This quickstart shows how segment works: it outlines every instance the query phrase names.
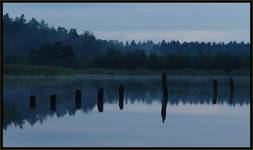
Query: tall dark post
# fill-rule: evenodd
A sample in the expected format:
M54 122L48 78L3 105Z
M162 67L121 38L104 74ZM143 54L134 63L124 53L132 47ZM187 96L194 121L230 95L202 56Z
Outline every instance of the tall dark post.
M124 99L123 101L124 97L124 86L122 85L120 85L119 90L119 107L122 111L124 104Z
M230 85L230 104L234 103L233 102L234 94L234 83L233 78L230 78L229 87Z
M30 107L31 109L35 109L36 107L36 96L31 96L30 99Z
M164 73L166 72L162 73L162 79L161 77L163 90L163 95L164 97L168 97L168 93L167 82L166 73Z
M163 94L163 99L161 112L162 120L164 123L166 116L166 111L168 100L168 93L167 82L166 73L162 73L162 77L161 78L162 82Z
M99 112L103 112L103 88L99 88L97 95L98 100L97 103L98 108Z
M75 95L75 109L81 109L81 90L79 89L77 89Z
M217 80L215 80L217 79L213 80L213 99L212 103L215 104L217 103Z
M56 95L51 95L50 98L50 110L52 111L56 111Z

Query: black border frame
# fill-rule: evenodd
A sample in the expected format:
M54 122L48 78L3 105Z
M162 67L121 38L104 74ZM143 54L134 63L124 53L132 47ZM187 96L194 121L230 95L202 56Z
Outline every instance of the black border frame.
M250 42L249 40L250 48L250 147L3 147L3 92L3 27L2 23L3 21L3 17L1 17L1 54L0 56L1 64L1 116L1 149L134 149L188 149L252 149L252 100L253 96L252 91L252 62L252 27L252 14L253 12L252 7L253 3L252 0L208 0L204 1L198 0L177 0L179 1L173 0L119 0L93 0L95 1L89 0L72 0L74 1L68 0L22 0L1 0L1 15L3 15L3 4L6 3L249 3L250 5Z

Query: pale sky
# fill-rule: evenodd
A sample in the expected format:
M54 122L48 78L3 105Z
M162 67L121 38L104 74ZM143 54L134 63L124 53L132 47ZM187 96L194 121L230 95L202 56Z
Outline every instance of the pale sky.
M44 19L50 26L59 27L57 26L62 26L68 29L72 28L76 28L79 34L87 30L92 31L97 37L102 39L123 41L130 40L143 41L150 40L159 41L164 40L168 41L172 40L187 41L222 41L227 42L232 40L249 42L250 36L250 3L3 3L3 13L8 13L12 18L24 14L28 20L34 17L38 20Z

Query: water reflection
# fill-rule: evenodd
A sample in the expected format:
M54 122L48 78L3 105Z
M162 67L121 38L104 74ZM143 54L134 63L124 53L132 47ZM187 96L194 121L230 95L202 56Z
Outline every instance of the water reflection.
M103 112L103 106L105 103L113 105L119 105L120 109L123 109L124 104L143 103L150 105L154 102L159 102L162 106L161 115L164 122L166 115L166 107L168 102L171 106L175 106L179 103L187 104L207 104L211 105L213 102L213 79L199 79L191 80L183 78L168 79L167 83L168 87L168 96L163 96L160 77L142 78L109 78L105 77L101 78L94 78L48 79L47 78L43 79L14 79L16 78L5 79L4 86L3 128L6 130L11 123L22 128L26 120L32 125L38 122L43 123L47 117L56 114L57 118L67 114L74 115L77 109L81 109L85 113L90 112L97 105L99 112ZM234 80L233 91L230 87L231 83L225 78L221 78L217 84L216 105L224 104L225 103L232 106L238 104L240 105L249 104L249 84L248 79L244 79L238 78Z
M50 98L50 110L52 111L56 111L56 95L51 95Z
M168 97L163 97L162 107L161 112L162 120L164 123L166 116L166 111L167 113L166 108L167 110Z
M76 89L75 100L75 108L76 110L81 109L81 91L79 88L77 91Z
M35 109L36 107L36 97L35 96L31 96L30 99L30 107L31 109Z
M217 91L218 93L217 84L217 80L213 80L213 99L212 103L215 104L217 103Z
M104 95L103 97L104 94L103 93L103 88L99 88L97 96L98 101L97 99L97 101L98 110L99 112L103 112L104 99L103 101L104 97L103 99Z
M234 98L234 82L232 78L231 77L229 82L230 90L230 104L234 103L234 100L233 102Z
M166 116L166 112L168 100L168 86L166 73L163 73L161 78L163 91L163 96L162 107L161 112L162 120L164 123Z
M124 86L122 85L120 85L119 90L119 108L122 110L124 106Z

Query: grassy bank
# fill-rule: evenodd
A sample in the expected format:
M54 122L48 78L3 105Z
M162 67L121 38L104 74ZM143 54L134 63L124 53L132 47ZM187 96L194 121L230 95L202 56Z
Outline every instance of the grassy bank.
M10 64L6 65L3 65L3 74L6 75L36 75L46 75L44 76L51 75L71 75L77 73L74 70L61 67L48 66L44 66L28 65L17 65Z
M167 70L157 70L137 69L133 70L117 69L117 70L101 68L94 68L74 69L61 67L51 66L47 66L27 65L20 65L6 64L4 65L3 66L3 73L4 75L8 75L19 76L19 75L26 76L31 76L29 75L38 76L46 76L65 75L86 74L134 74L151 75L160 74L165 71L169 74L172 75L228 75L227 73L222 70L205 70L187 69ZM238 75L247 76L250 74L250 70L242 69L240 70L235 70L231 72L231 75Z

